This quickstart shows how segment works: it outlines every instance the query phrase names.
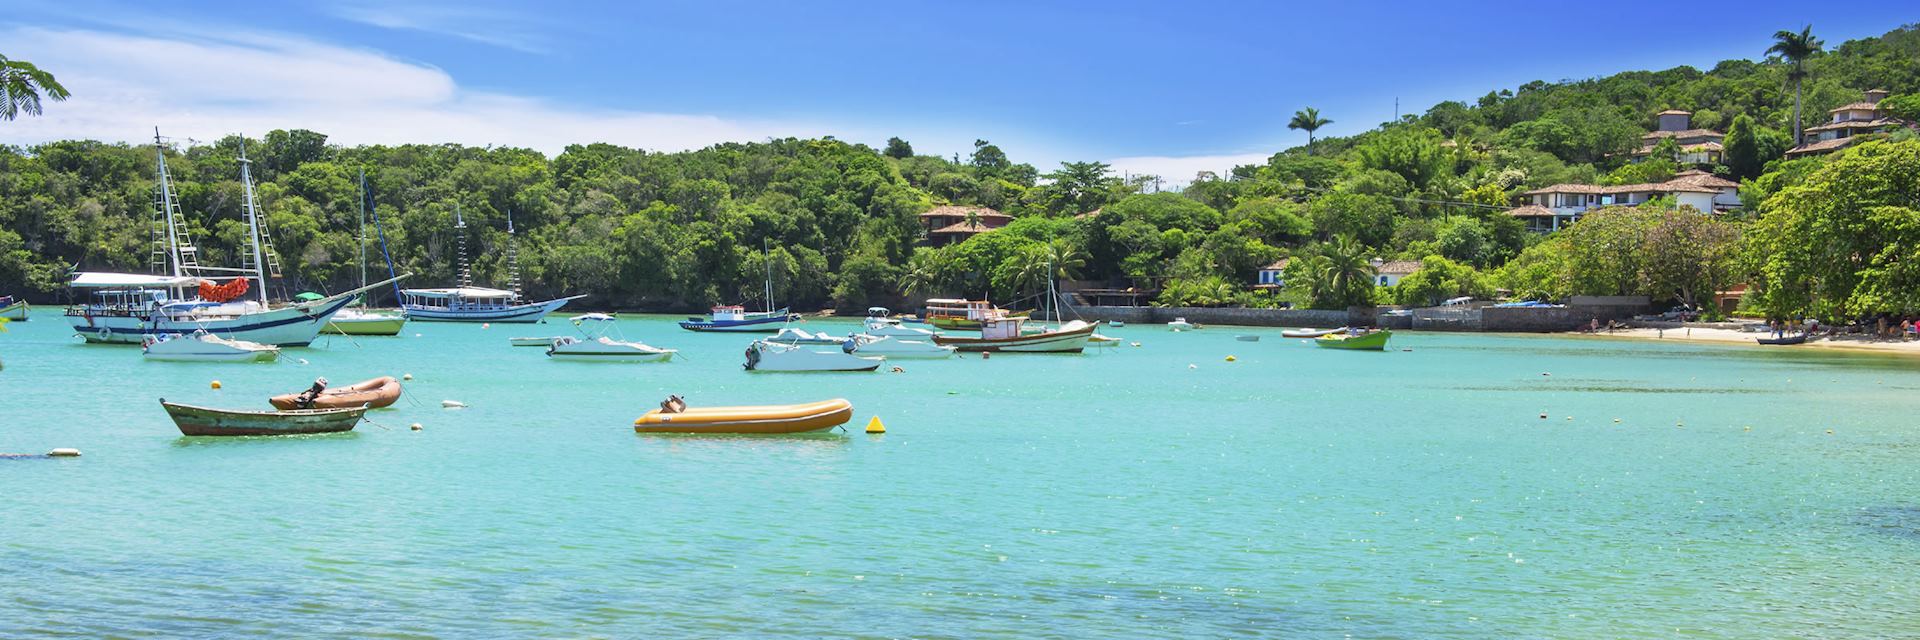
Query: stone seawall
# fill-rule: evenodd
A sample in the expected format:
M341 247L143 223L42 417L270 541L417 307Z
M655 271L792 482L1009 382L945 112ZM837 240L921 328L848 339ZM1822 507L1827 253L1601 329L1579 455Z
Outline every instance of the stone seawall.
M1348 311L1285 309L1217 308L1175 308L1096 306L1075 306L1067 308L1066 317L1110 322L1118 320L1130 324L1163 324L1181 317L1192 323L1207 324L1276 327L1338 328L1350 325L1350 315ZM1369 312L1362 317L1372 317Z

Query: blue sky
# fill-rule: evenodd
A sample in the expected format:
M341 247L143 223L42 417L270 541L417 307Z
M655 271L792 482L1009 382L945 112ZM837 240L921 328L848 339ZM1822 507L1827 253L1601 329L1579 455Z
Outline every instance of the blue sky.
M1406 112L1523 83L1759 57L1775 30L1810 24L1831 45L1899 26L1876 11L1823 11L1818 3L1744 2L1738 11L1675 2L1425 3L865 2L377 2L373 1L132 3L0 0L0 53L37 62L58 74L76 96L39 119L0 125L0 142L25 143L66 136L141 141L155 125L171 136L198 139L292 127L314 128L341 142L452 142L530 146L552 153L569 143L598 141L669 150L777 136L831 135L877 145L890 135L904 136L923 152L964 153L974 138L986 138L1045 170L1064 160L1099 160L1184 182L1198 168L1221 170L1305 141L1284 126L1293 110L1313 105L1335 121L1321 135L1360 132L1392 117L1396 97Z

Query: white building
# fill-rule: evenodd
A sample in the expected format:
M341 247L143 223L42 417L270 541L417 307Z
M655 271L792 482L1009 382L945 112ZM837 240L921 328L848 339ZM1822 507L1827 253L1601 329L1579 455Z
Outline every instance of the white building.
M1420 270L1422 265L1420 261L1403 260L1385 261L1375 258L1373 261L1375 269L1375 284L1382 287L1395 286L1405 277Z
M1704 213L1724 212L1740 207L1737 183L1694 168L1679 173L1666 182L1615 186L1560 184L1525 192L1521 206L1507 211L1508 215L1525 219L1530 231L1545 233L1555 231L1578 220L1581 215L1590 209L1608 206L1636 206L1658 197L1671 196L1677 205L1691 207Z
M1875 89L1863 92L1864 101L1842 106L1829 111L1831 119L1828 123L1806 128L1805 133L1811 137L1804 143L1786 152L1788 158L1833 152L1852 145L1858 136L1891 130L1902 126L1913 127L1914 123L1887 116L1879 111L1878 104L1887 97L1888 91Z
M1690 164L1707 165L1720 163L1723 157L1725 134L1713 130L1691 128L1691 112L1673 109L1657 113L1658 129L1643 136L1641 146L1631 153L1635 163L1651 155L1655 146L1665 138L1673 138L1681 150L1680 156L1676 160L1683 165Z
M1291 259L1283 258L1261 268L1257 273L1255 288L1282 288L1285 284L1284 271Z

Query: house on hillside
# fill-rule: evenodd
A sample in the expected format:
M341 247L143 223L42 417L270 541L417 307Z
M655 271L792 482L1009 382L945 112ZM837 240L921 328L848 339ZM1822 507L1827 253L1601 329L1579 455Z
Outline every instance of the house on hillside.
M1375 285L1384 287L1397 285L1403 278L1420 270L1422 265L1420 261L1402 260L1386 261L1376 258L1372 261L1375 272Z
M1284 271L1290 262L1290 258L1284 258L1260 268L1257 273L1255 289L1277 289L1285 286L1285 278Z
M1005 226L1012 221L1012 217L987 207L943 205L918 215L918 219L926 235L927 245L937 247L959 242L978 234L992 231Z
M1664 182L1628 185L1608 186L1576 184L1560 184L1524 192L1518 207L1507 211L1507 215L1523 219L1531 232L1548 233L1571 224L1589 209L1608 206L1636 206L1658 197L1672 196L1677 205L1689 206L1702 212L1722 213L1739 208L1738 183L1698 169L1689 169Z
M1721 163L1723 156L1725 134L1708 129L1693 128L1690 121L1692 113L1684 110L1671 109L1657 113L1658 129L1642 136L1641 146L1630 154L1634 163L1647 159L1662 139L1673 138L1680 149L1681 154L1676 160L1682 164L1708 165Z
M1844 105L1829 111L1831 118L1828 123L1806 128L1805 133L1812 137L1802 144L1787 151L1785 155L1789 158L1828 153L1851 146L1862 135L1886 132L1902 127L1915 128L1916 123L1890 117L1880 111L1877 105L1888 96L1888 91L1876 89L1863 92L1864 101Z

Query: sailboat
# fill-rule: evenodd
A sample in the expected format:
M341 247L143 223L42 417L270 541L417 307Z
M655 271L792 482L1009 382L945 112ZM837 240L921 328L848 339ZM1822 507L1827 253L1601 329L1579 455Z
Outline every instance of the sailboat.
M402 290L402 307L409 318L419 321L529 323L541 322L546 315L585 295L578 295L537 302L524 302L520 292L514 231L510 215L508 225L511 290L505 290L473 286L466 248L466 224L456 207L456 223L454 228L458 237L460 256L460 282L458 287L448 288Z
M341 310L323 329L324 333L344 335L389 336L398 335L404 327L406 316L404 312L390 313L372 311L367 308L367 297L362 295L357 306ZM359 175L359 250L360 284L363 288L367 286L366 236L365 231L368 212L372 210L378 230L378 215L367 187L363 169ZM384 232L380 233L382 253L386 259L390 276L393 272L393 264L384 244Z
M1053 329L1041 325L1030 331L1025 325L1029 318L1009 314L994 308L991 312L977 314L980 327L980 337L964 337L938 334L932 338L937 345L955 347L961 351L1052 353L1081 353L1087 347L1099 324L1075 320ZM1054 287L1052 262L1048 267L1048 296L1054 320L1059 320L1058 296Z
M68 286L92 292L94 301L70 306L64 315L77 334L90 343L142 344L154 336L203 332L224 338L278 346L303 346L312 342L324 325L361 292L405 278L398 277L339 294L275 307L267 300L267 278L281 275L278 260L273 252L263 217L259 214L244 145L239 155L248 238L242 249L245 260L241 269L200 265L166 167L164 143L156 130L157 181L150 232L153 246L149 267L154 273L78 272ZM211 275L231 276L226 283L215 283ZM257 286L257 296L247 296Z
M742 305L728 305L711 307L708 318L691 317L678 324L684 329L693 331L766 333L777 332L787 323L799 319L798 315L790 313L788 308L773 309L773 301L770 252L763 246L763 254L768 257L762 260L766 264L765 297L767 310L763 312L748 312Z

